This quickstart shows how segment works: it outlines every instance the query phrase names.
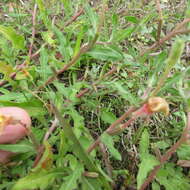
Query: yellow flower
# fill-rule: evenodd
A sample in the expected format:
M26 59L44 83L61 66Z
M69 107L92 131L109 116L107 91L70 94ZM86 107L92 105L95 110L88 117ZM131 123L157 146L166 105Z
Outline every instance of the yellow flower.
M161 112L165 114L167 116L169 113L169 106L167 102L164 98L158 97L152 97L148 99L148 103L149 109L153 112Z

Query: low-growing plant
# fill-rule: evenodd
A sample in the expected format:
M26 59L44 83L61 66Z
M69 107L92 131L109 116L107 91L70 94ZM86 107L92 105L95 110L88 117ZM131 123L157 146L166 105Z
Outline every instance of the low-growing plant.
M163 189L170 190L176 189L183 190L190 189L189 171L190 161L189 135L190 131L190 93L189 42L190 5L188 1L179 4L175 1L116 1L100 0L96 1L78 0L74 1L60 0L8 1L0 2L1 7L0 28L0 107L0 190L48 189L69 190L121 190L125 189L132 190L159 190Z

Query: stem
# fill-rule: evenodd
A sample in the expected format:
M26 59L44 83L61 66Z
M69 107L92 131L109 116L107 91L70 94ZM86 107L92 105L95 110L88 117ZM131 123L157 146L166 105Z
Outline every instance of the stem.
M173 37L180 34L188 34L190 31L189 29L183 29L183 28L185 25L186 24L189 22L190 22L190 18L187 18L185 19L180 23L175 27L177 28L175 28L158 42L156 42L151 46L141 53L140 56L144 56L147 53L153 50L158 48L159 47L167 41L171 39Z
M162 11L160 5L160 0L156 0L156 5L159 16L158 25L157 36L157 40L159 43L160 39L161 32L163 21Z
M68 26L73 23L76 19L84 13L84 11L82 7L75 15L71 17L71 19L66 22L64 26L64 27Z
M56 117L54 120L55 121L53 121L51 126L46 133L44 137L44 140L42 141L47 141L49 137L57 127L58 125L58 121Z
M35 36L35 32L36 18L37 9L37 5L35 2L34 9L32 15L32 25L33 23L32 32L32 38L29 50L29 53L28 53L30 60L31 58L33 45Z
M109 128L104 132L107 132L109 135L109 132L114 130L115 127L129 116L132 112L136 110L136 108L134 107L130 107L128 111L125 112L122 116L109 126ZM98 146L101 141L100 140L101 136L99 136L96 141L93 141L95 142L91 144L87 150L87 153L93 152L91 151L93 150Z

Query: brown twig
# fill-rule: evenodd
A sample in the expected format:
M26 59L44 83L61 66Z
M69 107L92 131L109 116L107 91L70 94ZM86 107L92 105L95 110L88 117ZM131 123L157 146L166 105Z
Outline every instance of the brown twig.
M160 37L162 28L163 20L162 11L160 5L160 0L156 0L156 5L159 16L158 23L157 38L158 43L160 41Z
M43 154L45 149L44 145L41 145L38 149L38 153L35 159L32 167L35 168L39 162Z
M172 155L173 154L174 154L179 147L189 139L190 125L190 112L188 112L187 115L187 125L182 134L180 138L166 153L162 156L161 155L160 164L156 166L155 166L153 170L150 173L148 177L141 186L140 189L141 190L145 190L149 184L153 181L157 173L164 163L169 160Z
M88 92L91 90L88 88L86 88L82 90L76 95L77 98L81 98L83 96Z
M39 147L38 145L37 155L33 164L33 168L36 167L40 160L45 150L45 148L43 144L42 143ZM56 117L54 120L55 121L53 121L51 126L46 133L44 137L43 142L48 140L49 137L56 128L58 125L58 121Z
M118 127L120 128L116 128L116 127L111 130L109 130L106 132L110 135L114 135L118 133L119 132L123 131L124 130L132 124L139 116L136 116L129 119L129 120L120 126Z
M71 19L67 21L64 25L64 27L68 26L73 23L76 19L84 13L84 9L82 8L72 17L71 18Z
M53 82L57 77L59 75L66 71L66 70L72 66L77 63L77 62L83 54L89 51L95 44L98 39L100 32L101 29L104 22L105 16L106 6L104 3L102 11L100 15L100 20L99 24L97 28L97 30L93 39L88 43L82 46L76 55L74 55L74 56L68 64L64 64L66 65L61 69L57 71L57 74L55 74L47 79L47 80L43 85L39 86L38 90L40 90L44 88L46 86Z
M47 141L49 137L52 133L57 127L58 125L58 121L56 117L52 122L52 125L51 126L46 133L44 137L43 141Z
M106 168L108 175L112 180L113 175L112 172L113 169L111 165L108 152L105 145L102 143L100 143L100 150L102 154L103 158ZM116 186L116 185L113 180L111 183L113 190Z
M108 174L111 179L112 177L112 167L110 163L109 156L109 155L104 144L102 143L100 143L100 149L102 153L105 164L107 171Z
M32 38L31 43L29 49L29 54L28 52L29 59L31 59L33 46L35 36L35 32L36 18L37 9L37 5L35 2L34 9L32 15L32 26L33 24L32 29Z
M170 33L165 36L166 37L161 38L159 42L156 42L151 46L140 54L140 56L142 56L151 51L158 48L159 47L164 43L169 40L173 37L177 35L184 34L186 34L190 32L190 29L185 29L183 28L185 25L186 24L189 22L190 22L190 18L186 18L188 19L185 19L174 28Z
M103 78L105 78L111 75L117 71L117 67L115 65L111 70L104 74L106 75L103 75Z
M43 142L48 140L49 137L56 128L58 124L58 121L56 117L54 120L55 121L53 121L51 126L46 133L44 137ZM38 153L36 157L34 162L33 167L37 166L37 165L41 158L44 152L45 148L43 144L39 146L38 149L37 153Z

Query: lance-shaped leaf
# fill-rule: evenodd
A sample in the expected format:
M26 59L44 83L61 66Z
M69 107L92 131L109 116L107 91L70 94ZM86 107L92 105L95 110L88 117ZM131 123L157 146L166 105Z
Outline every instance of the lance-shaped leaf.
M121 161L122 159L120 154L116 148L114 147L114 143L113 139L109 134L105 133L103 133L101 137L101 141L105 144L109 151L112 156L116 159Z
M13 186L12 190L22 190L26 189L30 190L37 189L43 190L47 188L50 184L52 184L55 179L55 177L60 173L55 172L51 172L44 170L39 170L41 171L31 173L27 176L18 180L17 183Z
M149 134L147 130L148 129L145 129L142 134L140 142L140 152L139 150L140 156L139 154L141 162L139 165L139 170L137 176L137 189L139 189L141 185L142 185L148 174L154 167L154 166L159 165L159 162L153 155L149 154L149 143L150 145L149 138Z
M189 66L183 74L183 76L179 82L179 91L184 100L188 113L190 110L190 68Z
M180 39L177 39L174 43L171 50L170 54L167 60L166 61L166 66L165 70L162 74L160 78L156 87L151 94L151 96L156 96L160 90L163 86L167 78L170 71L176 63L178 63L183 52L184 46L184 41Z
M65 178L64 178L65 180L63 184L62 184L60 189L58 190L72 190L77 188L77 181L81 178L82 174L84 171L84 170L83 166L79 164L71 174Z
M0 33L7 39L11 41L14 47L14 48L19 49L24 49L24 37L16 33L16 32L12 27L8 27L1 25L0 26Z

